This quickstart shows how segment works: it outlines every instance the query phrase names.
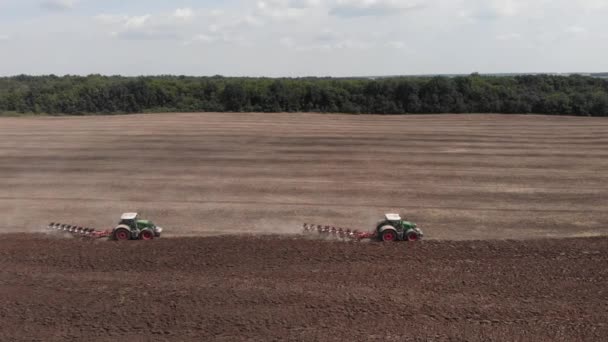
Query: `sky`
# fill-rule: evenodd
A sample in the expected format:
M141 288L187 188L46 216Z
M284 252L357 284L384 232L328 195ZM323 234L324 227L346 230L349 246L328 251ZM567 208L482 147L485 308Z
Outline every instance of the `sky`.
M268 0L0 0L0 76L31 74L82 75L95 74L136 76L170 74L204 76L213 75L287 77L310 76L366 76L426 74L536 72L607 72L608 65L608 0Z

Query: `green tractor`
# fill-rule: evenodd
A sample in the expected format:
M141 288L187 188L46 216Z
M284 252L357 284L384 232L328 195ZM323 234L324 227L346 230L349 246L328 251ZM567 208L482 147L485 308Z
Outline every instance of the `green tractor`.
M114 240L120 241L123 240L151 240L161 235L163 229L157 226L152 222L148 220L140 219L137 213L125 213L121 216L119 224L111 231L110 237Z
M374 235L382 241L386 242L399 241L416 241L421 240L423 236L423 232L419 229L415 223L402 219L399 214L385 214L385 218L376 224L376 230Z
M47 229L85 238L92 238L96 239L103 238L107 238L118 241L127 240L151 240L161 235L163 228L157 226L151 221L140 219L137 213L124 213L121 217L118 225L114 228L103 230L75 225L56 223L50 223Z
M400 241L418 241L422 239L423 235L422 231L415 223L402 219L399 214L385 214L384 218L377 223L373 231L363 231L351 229L340 228L327 225L318 225L305 223L303 227L304 233L316 232L323 235L333 235L342 238L346 238L358 241L365 239L387 242Z

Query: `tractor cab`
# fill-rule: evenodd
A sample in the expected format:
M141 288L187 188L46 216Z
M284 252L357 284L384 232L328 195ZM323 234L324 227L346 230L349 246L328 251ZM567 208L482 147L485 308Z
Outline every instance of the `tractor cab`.
M386 221L388 221L392 223L397 223L401 222L402 219L400 215L398 214L394 214L389 213L385 214L385 216Z
M385 214L385 222L387 222L394 227L398 229L412 229L417 227L418 226L414 223L407 221L407 219L401 217L401 215L397 214Z
M137 229L137 225L138 213L124 213L123 215L122 213L120 220L119 225L123 225L127 226L132 229Z
M148 220L140 219L138 213L124 213L121 217L119 224L128 226L132 229L141 229L148 228L152 229L156 228L153 222Z
M378 222L377 227L377 229L379 229L383 226L389 225L395 228L396 229L401 230L404 222L400 214L388 213L387 212L382 220Z

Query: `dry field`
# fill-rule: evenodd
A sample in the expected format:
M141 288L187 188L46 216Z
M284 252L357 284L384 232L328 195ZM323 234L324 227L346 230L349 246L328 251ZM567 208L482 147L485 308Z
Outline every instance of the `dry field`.
M419 224L431 239L531 238L589 236L608 233L608 121L596 118L479 115L407 116L350 116L307 114L165 114L106 117L18 118L0 118L0 232L38 231L50 221L105 227L113 225L122 211L140 211L174 235L252 232L298 232L303 222L310 222L368 228L386 211L398 211Z
M554 341L606 341L608 335L608 120L596 118L488 115L362 116L305 114L229 114L207 113L88 117L0 118L0 257L0 341ZM297 236L304 221L366 229L389 210L403 213L423 229L428 240L412 244L349 243L303 239ZM122 243L68 239L41 233L50 221L109 228L124 211L138 211L167 229L164 237L155 241Z

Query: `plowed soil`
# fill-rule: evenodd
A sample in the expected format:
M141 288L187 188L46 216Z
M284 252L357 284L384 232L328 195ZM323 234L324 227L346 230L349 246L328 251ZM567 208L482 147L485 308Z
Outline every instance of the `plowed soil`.
M488 115L360 116L305 114L204 114L190 114L41 118L0 118L0 249L0 341L410 341L606 341L608 335L608 120L596 118ZM367 229L386 212L400 212L423 228L427 239L418 243L351 243L300 238L301 223L308 222ZM166 229L163 238L147 242L86 241L43 233L49 221L104 228L113 226L122 212L137 211Z
M345 243L273 237L212 237L161 239L146 243L84 242L27 235L9 235L0 242L0 340L45 341L85 340L90 341L286 341L445 341L604 341L608 334L608 238L589 238L537 241L471 241L449 242L428 241L410 244Z

